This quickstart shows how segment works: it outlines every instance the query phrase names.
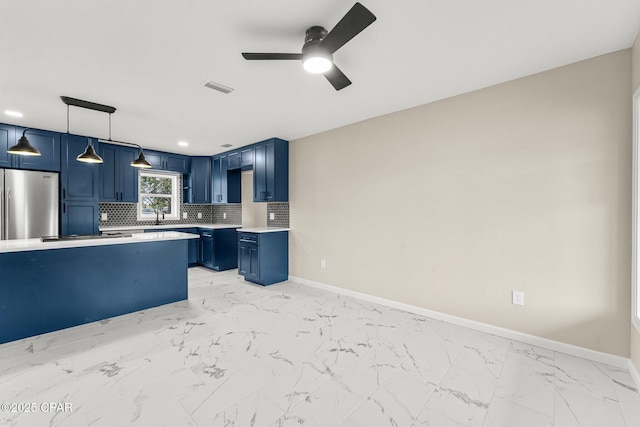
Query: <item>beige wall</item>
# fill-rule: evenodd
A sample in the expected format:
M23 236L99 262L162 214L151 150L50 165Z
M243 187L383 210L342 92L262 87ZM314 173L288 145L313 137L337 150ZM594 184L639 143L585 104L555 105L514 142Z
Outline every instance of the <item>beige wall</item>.
M632 95L640 86L640 33L634 43L632 50ZM640 371L640 333L633 325L631 328L631 333L630 342L631 340L630 356L638 371Z
M253 171L242 171L241 178L242 225L245 227L267 227L267 203L255 203L253 200Z
M629 356L630 318L630 266L631 118L629 96L631 57L628 49L525 78L293 141L290 145L290 200L291 204L290 275L299 277L560 341L624 356ZM525 291L525 307L515 306L510 303L512 289ZM326 269L320 269L320 258L326 259Z

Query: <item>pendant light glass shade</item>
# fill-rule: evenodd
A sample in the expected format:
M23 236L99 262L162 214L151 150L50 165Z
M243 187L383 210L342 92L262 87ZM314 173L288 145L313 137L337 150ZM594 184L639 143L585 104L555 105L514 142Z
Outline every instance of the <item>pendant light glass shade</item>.
M41 154L39 150L32 146L28 140L25 135L28 129L25 129L22 136L19 140L17 144L9 148L6 152L13 154L29 156L40 156Z
M78 155L76 159L81 162L90 163L103 163L103 159L96 153L91 143L90 139L88 139L88 143L86 149L82 154Z
M142 151L143 150L140 150L138 158L131 163L130 165L137 168L151 168L152 166L146 159Z

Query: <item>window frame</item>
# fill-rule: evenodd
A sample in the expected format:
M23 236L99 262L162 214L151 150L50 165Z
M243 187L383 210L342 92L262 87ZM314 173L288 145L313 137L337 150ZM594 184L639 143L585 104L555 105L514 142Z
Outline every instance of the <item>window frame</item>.
M639 180L640 146L640 87L635 92L633 96L633 153L632 157L633 161L632 182L632 323L640 333L640 263L638 257L640 253L638 245L640 241L639 231L640 219L638 216L640 213Z
M166 178L171 178L172 183L171 206L173 214L159 219L164 220L180 220L180 174L176 172L161 171L148 169L138 171L138 192L137 215L137 221L156 221L156 214L142 214L142 204L143 196L142 189L141 181L143 176L148 176Z

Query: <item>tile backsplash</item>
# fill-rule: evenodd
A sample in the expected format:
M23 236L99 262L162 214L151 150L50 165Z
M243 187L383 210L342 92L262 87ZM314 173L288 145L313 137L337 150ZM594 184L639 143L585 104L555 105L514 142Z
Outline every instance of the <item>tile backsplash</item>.
M290 223L289 202L272 202L267 204L267 227L275 227L290 228ZM274 220L270 219L270 215L272 212L274 215Z
M187 213L187 219L173 220L162 220L162 224L173 224L177 225L184 224L242 224L242 204L215 205L207 204L181 204L180 214ZM100 216L106 212L108 220L99 222L100 227L128 227L135 228L153 225L155 221L137 221L137 203L99 203ZM274 202L267 204L267 226L289 228L289 202ZM202 213L202 219L197 218L197 213ZM272 212L274 216L274 220L269 219Z
M99 221L100 227L130 227L134 228L144 226L153 225L155 221L137 221L137 203L99 203L100 218L104 212L107 214L107 221ZM182 218L183 213L187 213L187 219L173 220L162 220L162 224L198 224L196 223L208 224L213 223L212 205L208 204L182 204L180 208L180 214ZM202 212L202 219L198 219L197 214Z
M212 209L213 223L218 224L235 224L242 225L242 204L236 204L212 205Z

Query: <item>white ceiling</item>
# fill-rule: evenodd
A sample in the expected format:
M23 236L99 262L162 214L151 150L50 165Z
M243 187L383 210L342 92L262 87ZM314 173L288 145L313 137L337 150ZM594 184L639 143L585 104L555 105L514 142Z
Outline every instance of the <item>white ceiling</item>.
M330 30L355 2L334 0L249 0L233 1L187 0L182 1L156 0L38 0L20 1L0 0L0 121L66 132L66 107L58 97L64 95L117 107L112 117L112 139L137 143L145 147L196 155L209 155L228 150L219 146L226 143L241 146L274 136L290 140L503 82L631 46L640 29L640 0L361 0L377 17L377 21L334 54L334 61L354 83L338 93L322 76L307 74L297 61L244 61L240 52L300 52L307 27L320 24ZM70 108L70 132L108 138L108 115L94 111ZM236 89L228 96L203 87L209 79ZM19 110L25 115L20 119L4 116L3 110ZM178 147L177 140L188 140L190 147Z

